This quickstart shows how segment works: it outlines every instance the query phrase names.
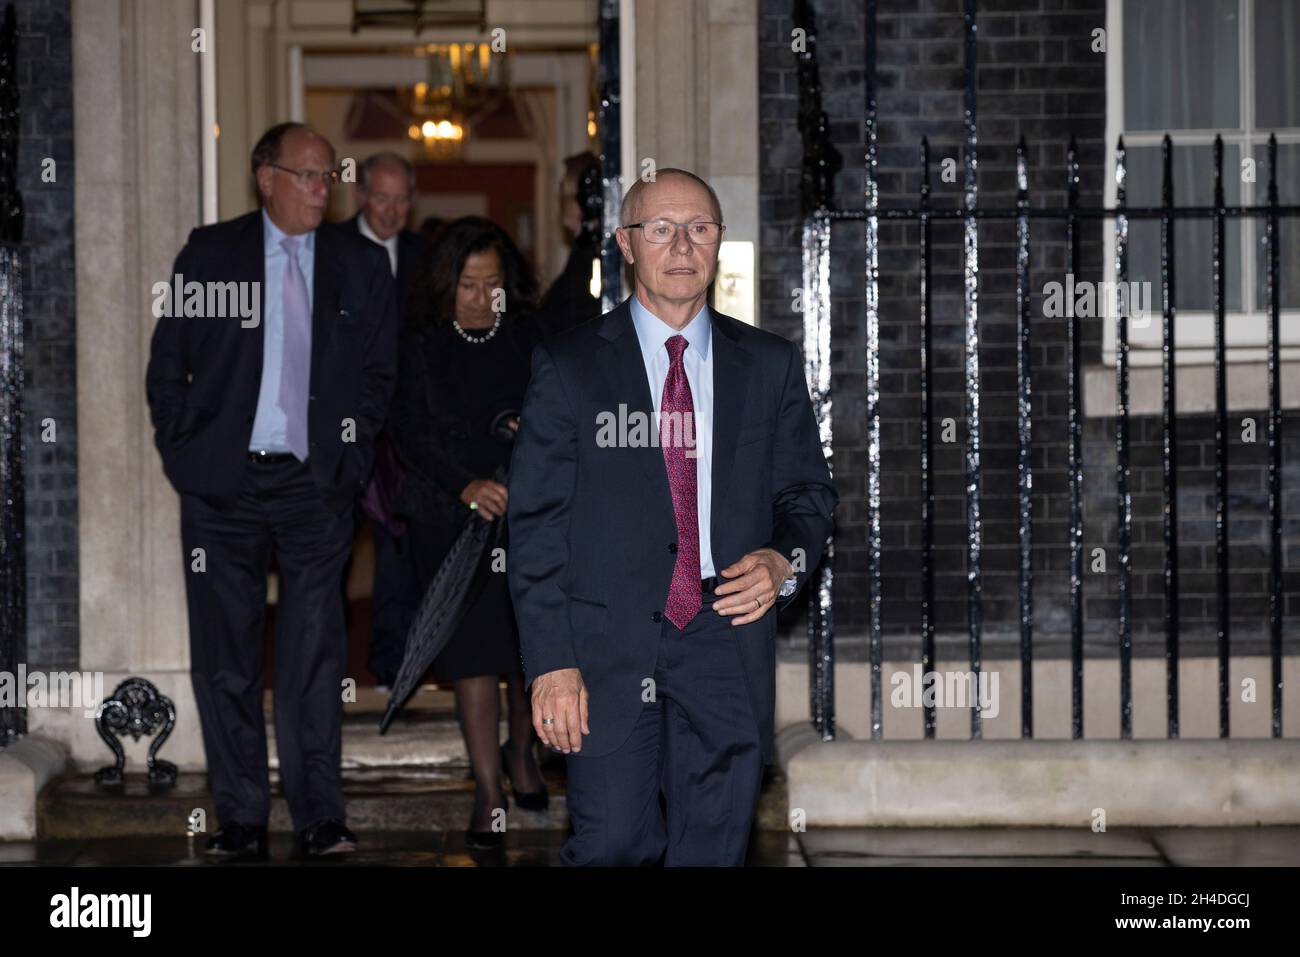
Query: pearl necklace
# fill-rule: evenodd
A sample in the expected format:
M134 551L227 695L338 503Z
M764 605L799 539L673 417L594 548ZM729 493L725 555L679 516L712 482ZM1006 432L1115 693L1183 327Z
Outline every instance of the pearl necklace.
M496 334L500 327L502 318L502 313L498 312L493 325L486 335L480 336L471 336L460 325L457 320L452 319L452 325L461 338L472 344L482 344L492 339Z

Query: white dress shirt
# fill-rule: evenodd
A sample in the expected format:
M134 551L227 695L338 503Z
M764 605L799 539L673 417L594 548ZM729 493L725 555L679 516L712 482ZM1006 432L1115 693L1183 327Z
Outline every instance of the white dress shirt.
M385 247L389 256L392 274L396 278L398 266L398 249L399 237L396 233L387 240L381 240L370 227L363 211L358 217L358 226L361 234L372 241Z
M655 412L656 430L667 376L671 359L665 342L679 333L689 341L681 359L692 395L697 478L697 509L701 579L716 576L711 549L710 523L711 509L711 470L713 391L713 356L711 348L711 317L707 304L703 305L690 322L679 332L653 314L633 294L630 309L641 350Z

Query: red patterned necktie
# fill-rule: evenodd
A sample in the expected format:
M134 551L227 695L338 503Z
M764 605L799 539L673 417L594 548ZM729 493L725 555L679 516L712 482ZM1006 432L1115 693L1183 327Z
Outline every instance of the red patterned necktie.
M666 616L680 630L684 630L702 607L698 520L696 456L688 454L687 437L694 437L692 395L682 360L688 341L680 334L666 340L670 363L663 390L659 428L661 445L668 475L678 535L676 562L666 604Z

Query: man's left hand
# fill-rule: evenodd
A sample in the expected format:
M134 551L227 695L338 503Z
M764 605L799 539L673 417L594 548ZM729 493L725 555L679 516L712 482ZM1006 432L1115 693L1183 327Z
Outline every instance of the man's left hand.
M725 597L713 603L713 609L721 615L734 616L732 626L744 625L760 620L775 603L782 583L793 574L793 565L775 550L765 548L747 554L734 564L719 571L721 576L730 580L717 587L715 594Z

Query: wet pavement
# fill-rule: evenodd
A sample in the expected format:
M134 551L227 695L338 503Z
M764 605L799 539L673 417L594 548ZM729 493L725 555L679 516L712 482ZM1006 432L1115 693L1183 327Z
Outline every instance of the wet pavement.
M460 832L410 832L358 833L358 851L321 860L303 860L297 856L293 834L272 833L269 862L208 863L203 856L204 837L161 837L106 838L0 843L0 866L203 866L230 868L287 866L298 867L378 866L397 867L538 867L559 866L559 852L567 836L566 830L517 830L506 834L505 847L499 851L468 850ZM777 832L755 832L749 847L747 866L803 866L803 859L792 836Z
M563 759L540 753L541 771L551 799L547 812L519 811L511 801L504 849L494 853L466 849L463 834L473 808L474 786L448 692L423 688L384 739L374 732L383 695L361 688L358 701L346 708L343 781L349 824L361 840L357 852L321 861L299 859L277 773L272 770L271 861L252 863L209 863L202 854L206 836L185 836L193 815L202 810L209 830L217 826L215 806L203 773L182 773L173 789L152 793L139 773L129 773L125 788L113 793L97 787L88 774L71 774L47 787L37 806L39 841L0 843L0 866L33 866L332 867L379 866L460 867L556 867L568 830ZM1300 827L1234 828L1116 828L1096 834L1089 828L817 828L791 833L785 780L776 768L767 769L746 862L750 867L1098 867L1300 866Z
M1069 867L1300 866L1300 827L1244 828L1117 829L1097 834L1088 829L913 829L815 828L800 834L756 829L749 844L748 867L955 867L1050 866ZM488 852L466 850L460 831L359 832L360 847L355 853L321 861L297 859L291 833L272 833L270 862L210 864L202 857L203 837L168 837L97 838L0 843L0 866L101 866L106 865L260 867L293 866L540 867L557 866L566 831L554 829L508 831L502 851Z

